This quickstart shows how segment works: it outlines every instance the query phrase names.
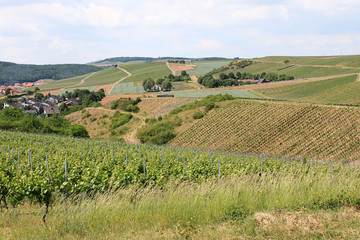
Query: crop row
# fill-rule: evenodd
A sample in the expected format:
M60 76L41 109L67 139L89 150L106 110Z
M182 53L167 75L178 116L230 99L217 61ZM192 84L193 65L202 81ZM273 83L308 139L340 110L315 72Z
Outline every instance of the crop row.
M360 114L359 108L349 107L336 107L305 104L270 102L260 102L238 101L230 105L215 109L173 140L171 144L189 147L203 147L208 146L212 149L226 149L234 151L290 157L299 156L331 159L335 160L348 159L358 160L359 154Z

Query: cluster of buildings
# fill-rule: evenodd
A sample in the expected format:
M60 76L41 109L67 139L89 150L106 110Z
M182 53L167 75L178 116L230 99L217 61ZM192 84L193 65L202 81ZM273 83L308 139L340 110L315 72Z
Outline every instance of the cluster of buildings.
M34 114L38 116L44 114L46 118L54 115L60 115L60 104L64 103L68 106L75 106L79 105L79 99L71 99L67 100L62 96L56 96L52 95L45 99L38 99L30 98L25 95L18 98L15 103L5 102L3 108L11 107L18 108L22 109L24 113L30 114Z
M12 95L17 92L23 89L34 86L38 85L42 85L46 83L45 82L44 80L39 80L35 82L33 82L15 83L14 85L10 85L8 86L4 85L0 86L0 93L5 94L6 90L9 89L10 89L10 95Z

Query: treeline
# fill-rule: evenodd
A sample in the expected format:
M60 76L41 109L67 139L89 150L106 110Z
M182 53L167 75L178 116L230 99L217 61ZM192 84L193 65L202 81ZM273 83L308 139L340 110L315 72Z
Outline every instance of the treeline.
M81 75L101 70L102 68L90 65L80 64L67 64L45 65L38 65L18 64L7 62L0 62L0 85L10 85L15 83L32 82L36 81L40 79L50 79L57 80Z
M186 63L185 60L168 60L169 63L176 63L185 64Z
M65 93L66 94L62 95L68 99L73 99L78 98L79 100L79 104L85 107L98 107L102 105L99 102L105 97L105 93L103 89L98 90L97 92L93 91L89 91L88 89L75 89L74 91Z
M216 69L214 69L208 74L214 74L226 71L232 69L244 68L253 64L254 62L250 60L244 60L240 61L233 61L229 63L229 64Z
M0 114L0 129L6 130L27 132L38 133L54 134L74 136L79 137L89 137L87 130L82 126L77 124L75 125L71 125L70 121L61 116L57 116L55 115L48 118L39 118L33 114L25 114L20 108L6 107Z
M223 73L219 74L219 79L214 78L214 76L210 74L207 74L198 78L198 83L203 85L208 88L213 88L225 86L235 86L258 83L250 80L258 80L264 79L268 82L283 81L289 80L293 80L295 77L283 74L279 75L272 72L268 73L264 72L260 74L245 73L237 72L236 73L230 72L229 74ZM250 81L241 81L243 80L248 80Z
M147 91L158 91L163 90L168 91L172 89L172 85L171 82L181 82L179 81L187 82L191 80L190 76L189 75L186 71L182 71L180 75L176 76L172 74L170 74L167 76L163 78L161 78L155 81L153 79L149 78L143 81L143 86L146 92Z
M135 61L151 62L160 61L172 60L197 61L214 61L229 60L229 58L215 57L195 58L174 57L160 57L156 58L148 57L115 57L113 58L108 58L101 60L93 62L95 64L103 63L108 62L121 62L125 63Z

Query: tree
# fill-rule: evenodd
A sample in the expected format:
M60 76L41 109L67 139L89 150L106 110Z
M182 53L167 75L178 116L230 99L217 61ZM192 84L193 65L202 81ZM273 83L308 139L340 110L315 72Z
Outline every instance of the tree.
M40 90L38 87L35 87L34 91L36 92Z
M70 126L70 134L71 136L80 137L89 137L89 135L85 127L81 125L77 124Z
M67 112L68 110L68 105L67 107L66 103L62 102L64 103L61 103L60 107L60 111L63 112Z
M187 76L188 75L186 71L184 70L182 71L181 72L181 76Z
M170 89L171 91L172 86L171 82L168 80L164 80L164 81L161 86L163 90L169 91Z
M219 76L219 77L221 80L228 79L229 78L227 74L223 73L222 72Z
M235 79L235 76L233 72L230 72L228 75L229 78L234 79Z
M239 72L237 72L236 75L237 78L240 79L241 79L242 74Z
M262 72L260 76L261 79L264 79L266 75L266 72Z
M286 64L288 64L290 61L287 59L285 59L284 62Z
M143 86L146 91L147 91L152 89L155 85L155 83L153 79L149 78L145 80L144 79Z
M11 90L12 89L8 88L5 90L5 94L6 96L10 94Z
M36 93L35 95L35 99L36 99L40 100L44 98L44 95L41 93Z
M278 75L275 73L272 72L268 73L265 77L266 80L271 81L278 81Z

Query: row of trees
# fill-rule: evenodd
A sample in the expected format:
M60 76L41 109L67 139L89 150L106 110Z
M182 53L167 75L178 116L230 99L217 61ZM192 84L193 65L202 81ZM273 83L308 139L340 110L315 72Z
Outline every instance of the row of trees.
M185 64L185 60L168 60L169 63L176 63Z
M235 75L232 71L228 74L224 73L219 74L219 79L214 78L213 75L209 74L202 76L198 78L198 82L208 88L214 88L224 86L235 86L247 84L252 84L255 82L247 81L249 82L239 81L240 80L257 80L264 79L271 82L278 81L293 80L294 78L295 77L283 74L279 75L275 73L272 72L268 73L264 72L260 74L243 73L239 72L238 71Z

